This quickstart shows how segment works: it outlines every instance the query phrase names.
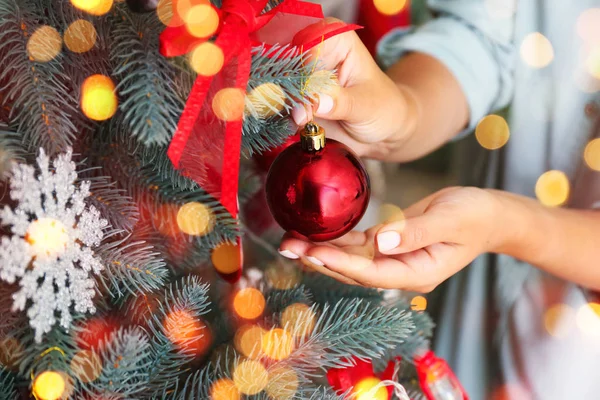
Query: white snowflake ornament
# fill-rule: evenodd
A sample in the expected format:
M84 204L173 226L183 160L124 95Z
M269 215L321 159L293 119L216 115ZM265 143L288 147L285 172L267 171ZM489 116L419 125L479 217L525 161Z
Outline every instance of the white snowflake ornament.
M37 161L39 173L36 177L34 167L27 165L17 165L13 167L10 185L10 197L19 204L13 210L7 206L0 212L0 224L10 227L13 237L2 237L0 244L0 279L12 284L19 280L20 289L13 295L13 311L24 311L31 300L27 313L37 342L41 341L43 335L49 332L60 314L60 325L68 329L72 321L71 306L79 313L96 312L92 300L95 293L95 282L90 273L98 274L104 267L91 249L101 243L108 222L100 217L100 213L94 206L86 206L85 200L90 194L90 182L84 182L76 186L77 175L75 163L71 161L71 150L57 157L50 168L50 158L41 149Z

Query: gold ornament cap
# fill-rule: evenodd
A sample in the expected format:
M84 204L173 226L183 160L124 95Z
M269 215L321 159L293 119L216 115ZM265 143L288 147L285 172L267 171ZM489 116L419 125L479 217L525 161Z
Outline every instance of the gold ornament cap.
M301 145L303 150L310 152L316 152L322 150L325 146L326 143L325 130L320 126L311 121L303 128L302 128L300 133L301 139Z

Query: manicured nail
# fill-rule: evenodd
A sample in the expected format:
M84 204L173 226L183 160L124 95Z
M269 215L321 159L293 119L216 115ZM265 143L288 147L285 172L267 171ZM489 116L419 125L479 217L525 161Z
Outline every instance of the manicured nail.
M317 259L317 258L309 256L307 256L306 259L311 263L318 266L324 266L324 263Z
M306 123L307 121L307 112L304 106L297 106L293 108L292 113L292 117L294 121L297 125L302 125Z
M379 251L383 252L391 250L399 246L401 241L400 234L394 231L387 231L389 232L384 232L377 235L377 244Z
M289 259L298 259L299 257L299 256L292 252L288 250L278 250L281 255Z
M332 97L326 94L319 94L319 105L316 113L321 115L328 114L333 109L334 105L334 101Z

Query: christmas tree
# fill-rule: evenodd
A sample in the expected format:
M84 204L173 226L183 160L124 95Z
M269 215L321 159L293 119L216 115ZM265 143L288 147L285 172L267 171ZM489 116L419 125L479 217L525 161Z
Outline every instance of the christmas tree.
M173 1L51 0L0 0L0 173L2 192L0 263L0 399L36 398L41 399L293 399L392 398L393 380L406 387L413 398L419 397L412 360L416 352L425 348L433 325L423 310L413 310L404 294L347 286L312 271L305 259L295 263L277 256L278 231L264 229L264 209L259 196L264 176L251 157L278 147L294 134L288 113L294 105L312 100L312 94L335 85L335 73L321 70L297 46L252 44L249 78L242 97L241 170L239 200L246 214L238 218L215 193L174 167L167 151L198 77L216 74L222 67L218 42L221 1ZM209 39L179 57L164 57L159 48L159 35L179 17L181 27ZM332 376L366 364L375 368L348 387L331 387ZM240 106L228 99L220 112L226 116ZM270 0L263 11L275 10L281 1ZM394 360L391 376L378 375ZM241 238L244 244L245 268L241 268ZM198 135L204 135L203 124L195 124ZM404 393L398 384L393 391L400 396ZM200 21L189 19L197 13Z

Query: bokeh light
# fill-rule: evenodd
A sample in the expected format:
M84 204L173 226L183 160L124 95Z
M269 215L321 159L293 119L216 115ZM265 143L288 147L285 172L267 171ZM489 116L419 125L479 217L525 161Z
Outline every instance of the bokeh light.
M156 208L152 215L152 223L154 228L163 235L174 237L178 236L181 232L178 225L178 215L180 207L174 204L162 204Z
M241 89L235 88L225 88L218 91L214 97L212 103L212 109L216 116L220 119L228 122L241 120L242 119L245 107L245 95Z
M209 4L200 4L192 6L185 14L179 14L184 16L184 18L188 32L192 35L199 38L206 38L212 36L217 31L219 24L219 16L215 8Z
M311 334L314 329L316 322L316 316L312 308L305 304L301 303L295 303L285 308L281 315L280 325L295 336L303 337Z
M203 356L212 343L212 334L206 323L200 319L195 317L188 312L183 310L176 310L168 314L165 319L164 324L165 331L167 336L171 342L187 352L197 356Z
M600 138L597 138L590 141L586 146L584 152L584 159L587 166L591 169L596 171L600 171Z
M212 42L204 42L199 45L190 53L189 60L190 65L195 72L203 76L212 76L218 73L222 69L224 62L224 54L221 48Z
M212 250L211 259L213 265L217 271L223 274L231 274L241 269L239 249L238 245L226 242L220 244Z
M259 361L253 360L242 360L235 368L233 374L233 381L240 392L247 395L254 395L264 390L268 383L268 373L264 366Z
M535 190L536 196L540 202L546 206L553 207L561 206L567 202L570 192L570 186L568 178L562 171L554 170L546 172L539 177L536 183Z
M268 265L265 271L265 276L268 283L274 288L280 290L288 290L298 286L302 278L302 273L300 269L296 267L292 267L285 265L281 265L277 262L273 262Z
M585 64L574 70L574 82L578 89L586 93L595 93L600 91L600 80L590 75L585 66Z
M597 46L592 47L589 52L586 58L585 65L587 71L592 77L596 79L600 79L600 45L595 45Z
M113 0L71 0L72 5L77 8L92 15L99 16L103 15L109 12L113 5Z
M405 216L403 210L399 207L393 204L382 204L378 211L378 220L380 224L385 224L395 222L405 221Z
M102 366L101 359L95 351L91 350L82 350L75 354L70 364L71 371L74 377L76 377L81 383L89 383L94 381L99 377L102 370Z
M583 334L594 337L600 337L600 303L591 302L583 305L577 310L576 317L576 324Z
M385 15L395 15L401 12L406 5L407 1L405 0L373 0L376 9L381 13Z
M511 18L514 14L516 10L516 0L485 0L485 6L488 13L492 18L497 19L504 19Z
M12 370L18 370L19 365L18 361L22 356L24 352L23 347L18 340L12 337L5 337L0 340L0 364L6 368Z
M570 332L574 323L575 313L571 307L565 304L555 304L548 309L544 314L543 319L545 330L552 336L558 338L565 338Z
M177 213L177 224L180 230L188 235L197 236L202 236L208 234L214 228L215 220L213 213L209 207L199 202L191 202L182 206Z
M65 252L69 237L68 232L62 222L52 218L40 218L30 223L25 236L25 240L29 243L34 254L39 257L55 257Z
M63 377L60 373L53 371L44 371L35 378L33 385L33 391L39 400L56 400L62 397L65 391L66 385L65 379Z
M498 115L488 115L480 120L476 128L475 133L476 138L480 145L486 149L493 150L501 148L508 142L510 135L509 127L504 118Z
M209 392L210 400L238 400L241 398L240 393L235 384L231 379L223 378L214 382L211 387Z
M257 325L245 325L240 327L236 333L234 339L234 345L238 352L249 358L254 359L259 358L262 354L262 340L265 330L261 327Z
M97 32L94 26L91 22L80 19L71 23L64 33L64 40L65 44L70 51L77 53L83 53L89 51L95 46L97 39Z
M49 26L42 26L35 30L28 40L27 45L27 51L31 60L39 62L48 62L57 57L61 50L62 46L62 39L57 30Z
M103 121L109 119L116 113L118 105L118 100L115 91L115 86L112 80L106 76L98 74L88 77L83 83L81 91L81 107L84 114L89 118L96 121Z
M273 328L264 334L262 340L262 350L265 355L274 360L282 360L288 358L294 347L294 338L287 330L279 328Z
M247 113L253 114L250 108L261 118L267 118L276 114L278 114L284 109L286 101L286 95L283 89L278 85L272 82L268 82L258 86L248 94L247 99L249 104L246 108Z
M423 296L419 295L412 297L411 304L411 309L415 311L425 311L427 307L427 299Z
M523 40L520 47L520 54L523 61L529 66L533 68L541 68L545 67L551 63L554 57L554 51L551 43L545 36L538 32L534 32L527 35Z
M237 292L234 297L233 303L233 307L237 315L245 319L252 320L261 316L265 308L265 299L263 294L258 290L254 288L246 288Z
M388 392L385 386L382 386L375 390L374 391L375 387L381 383L381 380L375 377L369 377L361 380L354 386L353 393L355 395L354 400L388 400Z
M159 19L164 25L169 26L179 26L183 24L183 20L180 18L175 18L177 13L175 9L173 0L160 0L157 6L156 12Z
M578 34L584 41L589 42L596 42L600 41L600 8L591 8L583 11L579 16L576 23L576 29Z
M114 318L108 317L92 317L82 322L82 323L76 330L77 334L76 337L77 344L80 348L90 350L99 346L110 338L112 334L120 328L121 323Z
M291 368L283 366L276 366L268 370L269 380L265 391L269 397L274 400L289 400L294 398L299 386L299 381L297 373Z

